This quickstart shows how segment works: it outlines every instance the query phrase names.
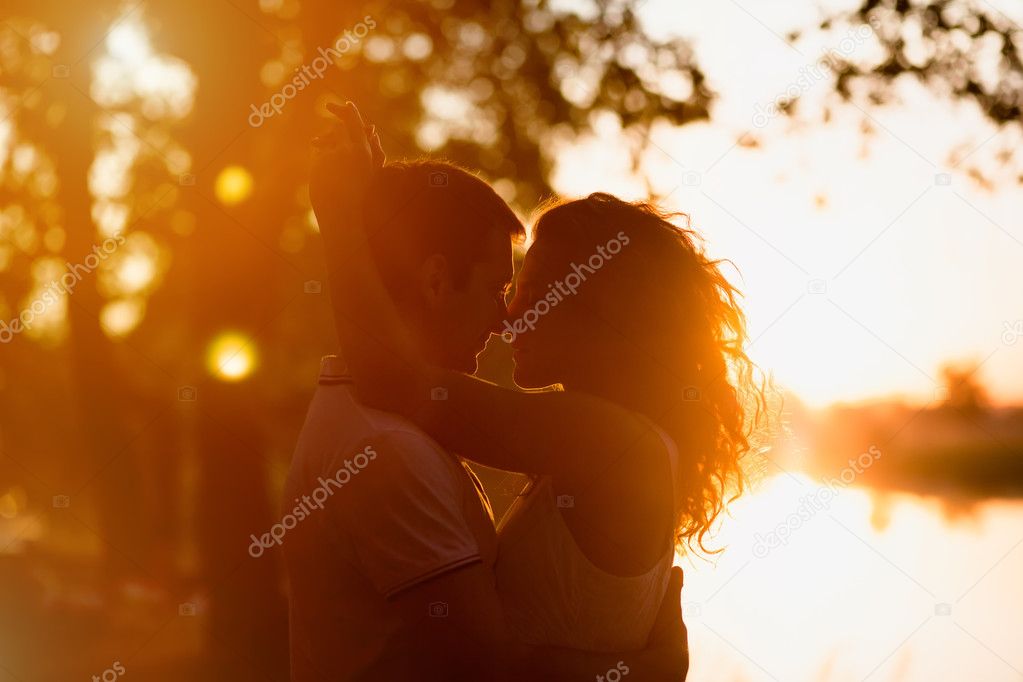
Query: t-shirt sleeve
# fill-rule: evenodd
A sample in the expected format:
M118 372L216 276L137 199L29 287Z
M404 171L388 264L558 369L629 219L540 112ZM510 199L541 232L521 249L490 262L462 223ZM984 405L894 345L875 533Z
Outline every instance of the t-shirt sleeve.
M409 432L393 431L378 434L365 443L367 448L375 453L344 492L345 510L343 523L350 538L357 565L378 591L388 597L419 583L480 560L479 545L464 516L464 483L457 478L460 472L448 455L423 436Z

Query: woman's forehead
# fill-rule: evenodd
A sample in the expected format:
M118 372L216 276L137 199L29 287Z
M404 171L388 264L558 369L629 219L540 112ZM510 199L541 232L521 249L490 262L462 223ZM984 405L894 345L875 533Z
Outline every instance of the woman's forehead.
M539 241L534 241L524 255L523 260L517 275L517 280L533 279L540 276L550 265L551 258L550 249L543 247Z

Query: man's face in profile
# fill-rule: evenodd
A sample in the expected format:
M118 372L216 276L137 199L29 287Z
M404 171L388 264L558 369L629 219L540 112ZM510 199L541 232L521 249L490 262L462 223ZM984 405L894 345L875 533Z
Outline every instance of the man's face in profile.
M499 333L507 312L505 298L513 276L513 262L511 237L505 232L494 229L486 237L481 257L471 265L467 278L461 286L454 286L450 281L438 297L429 321L433 346L430 355L434 362L446 368L473 374L477 368L476 356L483 350L492 333Z

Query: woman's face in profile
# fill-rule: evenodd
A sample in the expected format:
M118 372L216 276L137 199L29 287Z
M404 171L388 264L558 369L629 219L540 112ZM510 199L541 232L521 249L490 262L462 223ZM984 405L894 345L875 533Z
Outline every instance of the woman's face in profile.
M575 295L564 283L565 276L572 271L563 272L552 259L547 257L543 243L538 239L526 254L516 280L514 296L508 307L508 317L506 325L506 339L511 342L515 364L514 381L523 388L537 388L563 382L580 360L580 340L586 340L585 330L580 328L576 319L577 302L572 300Z

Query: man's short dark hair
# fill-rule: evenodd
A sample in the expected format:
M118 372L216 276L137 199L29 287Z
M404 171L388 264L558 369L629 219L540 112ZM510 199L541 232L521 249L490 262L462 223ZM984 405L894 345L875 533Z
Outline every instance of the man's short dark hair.
M380 170L369 189L364 207L364 221L372 254L386 288L396 298L403 298L411 272L430 255L441 254L449 261L455 286L461 288L467 281L473 264L482 260L487 240L494 230L520 241L526 234L520 220L489 184L458 166L442 161L416 160L389 163Z

